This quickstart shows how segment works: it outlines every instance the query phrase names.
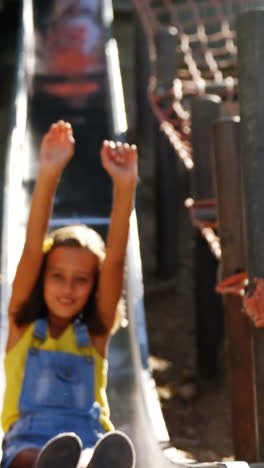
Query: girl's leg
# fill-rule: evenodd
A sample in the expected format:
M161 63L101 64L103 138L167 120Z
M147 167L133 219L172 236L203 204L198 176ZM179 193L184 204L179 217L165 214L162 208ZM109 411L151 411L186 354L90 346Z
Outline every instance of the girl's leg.
M20 452L11 463L10 468L26 468L24 467L30 468L34 468L37 457L39 453L38 449L33 448L31 449L26 449Z
M10 465L10 468L50 468L54 467L59 468L76 468L77 464L79 460L82 448L82 443L79 437L74 433L61 433L49 440L41 450L32 448L22 450L14 459Z

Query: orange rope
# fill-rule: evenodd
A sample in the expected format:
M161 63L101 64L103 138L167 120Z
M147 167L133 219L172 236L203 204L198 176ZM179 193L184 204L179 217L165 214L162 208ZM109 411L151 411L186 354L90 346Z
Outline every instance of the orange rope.
M161 130L166 134L176 153L190 171L193 167L191 137L191 124L189 102L185 97L195 95L216 94L228 101L237 100L237 55L235 21L236 15L253 1L253 0L201 0L197 2L190 0L179 2L172 0L133 0L134 5L142 24L148 46L150 61L152 68L148 90L148 95L151 107L159 122ZM170 52L177 55L177 68L169 90L157 88L158 78L155 63L157 62L156 33L165 28L174 30L177 35L175 49ZM263 3L263 0L255 0L254 5Z
M198 215L199 211L201 213L207 209L210 208L215 208L216 206L216 201L214 200L199 200L195 201L191 199L187 199L185 203L190 212L193 225L199 229L200 231L205 228L217 229L217 225L216 221L208 220L202 218L204 217L199 217Z
M201 229L201 233L204 238L207 242L211 251L217 260L220 260L221 256L221 250L220 239L216 234L212 228L208 227L204 227Z
M216 221L205 219L207 216L199 217L198 213L206 209L211 208L215 208L216 204L215 200L199 200L195 201L191 199L187 199L185 202L185 206L189 209L193 226L195 226L200 232L203 237L207 242L211 251L218 261L221 257L221 249L220 240L219 236L215 232L217 225Z
M244 295L243 302L244 312L250 317L256 327L259 328L264 327L264 278L254 278L249 284L246 290L245 297Z
M243 296L243 311L252 321L257 328L261 328L264 327L264 278L253 278L253 280L248 283L248 276L246 272L235 274L230 276L218 284L215 289L217 293L224 294L228 294L240 296Z
M225 295L226 294L230 294L234 295L243 296L245 291L245 286L246 286L248 282L247 278L247 274L244 272L240 273L238 273L228 277L224 280L217 284L216 288L215 289L217 293Z

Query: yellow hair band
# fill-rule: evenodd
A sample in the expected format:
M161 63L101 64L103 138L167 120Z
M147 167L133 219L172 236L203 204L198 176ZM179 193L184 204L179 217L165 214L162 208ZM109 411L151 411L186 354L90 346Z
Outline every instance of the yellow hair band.
M54 239L51 237L49 237L45 239L43 243L42 250L44 254L48 253L50 251L54 244Z

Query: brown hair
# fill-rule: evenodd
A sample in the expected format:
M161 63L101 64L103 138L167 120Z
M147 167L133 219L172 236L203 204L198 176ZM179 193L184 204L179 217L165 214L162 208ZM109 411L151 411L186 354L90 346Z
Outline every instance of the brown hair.
M81 247L89 249L98 259L98 268L95 274L95 281L87 302L83 309L79 315L82 321L86 323L91 333L98 334L104 334L106 331L105 327L97 312L96 303L96 294L100 269L100 265L103 261L105 257L105 245L103 240L99 234L91 228L84 225L72 225L60 228L51 232L45 239L43 245L43 260L37 280L28 299L21 306L16 315L16 324L19 326L28 324L39 318L47 317L48 313L46 305L44 301L43 292L43 287L44 273L46 268L47 258L50 252L55 248L60 246ZM121 326L125 326L126 321L124 311L124 303L121 297L117 305L115 322L111 331L112 335Z

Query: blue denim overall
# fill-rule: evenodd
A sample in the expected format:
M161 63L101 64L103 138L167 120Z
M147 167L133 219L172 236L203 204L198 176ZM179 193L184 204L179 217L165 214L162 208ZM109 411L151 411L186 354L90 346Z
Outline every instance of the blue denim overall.
M105 431L99 421L100 413L100 407L95 400L94 389L94 382L95 362L93 356L78 356L71 353L43 350L33 347L29 349L26 361L24 378L19 403L20 419L13 424L5 435L3 441L3 456L1 464L1 468L7 468L18 453L26 448L40 448L51 438L61 432L75 432L82 440L84 448L92 447ZM73 324L78 347L91 345L86 325L78 320ZM44 318L36 321L33 335L40 340L44 342L47 333L48 323Z

